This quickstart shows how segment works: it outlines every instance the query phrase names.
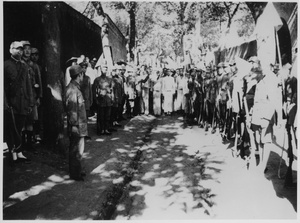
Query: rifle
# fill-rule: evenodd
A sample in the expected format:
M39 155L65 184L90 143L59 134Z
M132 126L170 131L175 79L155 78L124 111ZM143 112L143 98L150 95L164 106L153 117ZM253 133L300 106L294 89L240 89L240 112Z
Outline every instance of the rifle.
M250 162L252 159L252 165L255 160L256 162L255 156L255 152L256 148L254 136L252 131L249 126L248 126L246 122L245 125L246 123L246 129L248 132L250 139L250 146L252 149L250 151ZM247 101L245 96L243 99L246 115L246 117L249 117L249 111Z
M240 96L239 92L237 92L238 102L239 108L239 112L237 114L235 122L236 130L235 135L235 139L234 143L233 152L236 157L240 154L239 153L237 149L238 133L238 121L240 117L240 113L242 109L241 110Z

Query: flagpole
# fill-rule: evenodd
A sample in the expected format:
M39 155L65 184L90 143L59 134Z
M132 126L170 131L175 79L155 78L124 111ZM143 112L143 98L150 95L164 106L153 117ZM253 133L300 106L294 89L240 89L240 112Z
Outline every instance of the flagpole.
M277 51L279 60L279 65L281 69L282 67L282 63L280 51L279 45L278 32L277 33L276 28L274 28L275 32L276 46Z

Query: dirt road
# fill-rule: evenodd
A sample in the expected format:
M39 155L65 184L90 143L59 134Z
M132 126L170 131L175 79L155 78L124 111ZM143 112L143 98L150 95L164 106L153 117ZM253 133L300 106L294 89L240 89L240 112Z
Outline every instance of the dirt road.
M280 159L280 150L275 147L269 160L270 167L266 175L259 174L255 171L248 171L242 159L232 157L230 150L230 144L223 144L219 135L206 132L196 126L183 128L182 123L182 118L178 116L164 116L157 118L150 116L137 116L131 120L123 122L124 126L110 136L95 136L94 119L90 122L89 129L92 139L86 143L86 148L84 156L84 164L88 174L84 182L76 182L68 178L68 171L67 160L60 155L48 151L38 146L37 153L28 152L27 154L32 160L32 164L19 164L14 167L8 167L4 156L3 211L3 219L88 220L96 219L135 220L190 219L295 219L297 215L297 188L284 188L284 179L278 179L277 172ZM283 161L281 172L286 172L286 165ZM294 170L294 181L297 182L297 172Z

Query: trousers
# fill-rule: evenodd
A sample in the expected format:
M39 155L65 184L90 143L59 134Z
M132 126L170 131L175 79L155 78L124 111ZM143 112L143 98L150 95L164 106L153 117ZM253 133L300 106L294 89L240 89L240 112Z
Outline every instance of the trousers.
M10 151L14 148L16 148L18 152L24 151L24 147L21 145L22 143L21 135L22 129L25 125L26 115L14 114L12 114L10 110L5 110L4 115L4 139ZM13 119L14 116L14 121Z
M108 107L98 107L97 110L97 132L99 132L103 131L108 130L110 126L111 112L111 106L106 106Z
M77 178L81 177L82 167L81 161L84 150L84 137L77 136L79 135L77 134L71 133L70 137L69 156L69 173L71 178Z

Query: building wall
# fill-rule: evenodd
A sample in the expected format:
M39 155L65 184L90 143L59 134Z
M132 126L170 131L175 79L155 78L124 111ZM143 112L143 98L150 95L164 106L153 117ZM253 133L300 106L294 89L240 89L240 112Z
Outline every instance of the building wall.
M108 36L111 48L112 48L113 59L114 63L115 63L121 60L126 61L127 59L126 40L124 36L118 28L113 22L107 14L106 13L106 17L109 25L109 32Z
M71 7L62 2L57 2L60 17L59 22L60 30L59 28L61 43L61 61L56 61L55 63L61 63L62 69L63 71L66 60L73 56L79 56L83 54L90 57L98 57L102 54L101 32L101 28L93 22ZM36 2L3 2L4 35L4 60L10 57L9 49L11 41L29 40L33 46L38 48L40 50L41 62L45 61L47 54L42 57L43 53L43 42L45 38L43 32L42 16L41 9L48 3Z

